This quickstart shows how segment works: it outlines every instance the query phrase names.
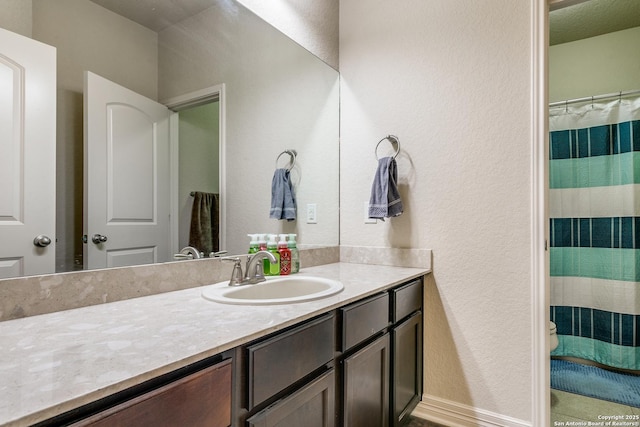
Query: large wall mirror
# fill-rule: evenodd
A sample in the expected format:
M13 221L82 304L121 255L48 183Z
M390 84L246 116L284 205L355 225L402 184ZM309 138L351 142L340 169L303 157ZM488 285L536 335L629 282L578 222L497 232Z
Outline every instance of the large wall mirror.
M56 48L57 73L55 231L55 272L80 271L85 263L83 252L94 234L109 234L98 230L83 230L83 218L86 214L84 133L83 124L88 114L83 111L85 74L89 72L109 82L178 111L170 120L177 146L171 146L172 180L169 184L172 237L165 255L156 262L174 261L173 254L187 244L194 191L218 193L220 198L220 249L233 253L247 253L250 233L297 233L299 246L331 246L339 244L339 100L338 73L326 64L234 0L131 1L127 0L0 0L0 26ZM272 179L275 169L287 166L288 156L280 156L287 149L298 153L290 175L295 190L298 213L296 221L269 219ZM128 170L114 170L114 174L128 173L124 183L136 183L136 168L144 166L133 157ZM206 93L206 102L175 106L199 93ZM132 265L138 262L135 255L121 259L118 265ZM310 222L306 215L307 205L315 205L316 215ZM0 245L12 244L3 238ZM83 243L85 232L90 238Z

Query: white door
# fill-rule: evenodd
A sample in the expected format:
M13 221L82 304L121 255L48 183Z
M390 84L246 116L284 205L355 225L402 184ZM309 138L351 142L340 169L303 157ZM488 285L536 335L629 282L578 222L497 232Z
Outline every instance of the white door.
M85 72L84 99L84 177L84 231L87 241L84 247L84 267L90 269L143 264L168 261L170 244L169 219L170 210L169 181L169 111L165 106L90 72Z
M51 273L55 271L55 242L56 92L56 49L52 47L0 28L0 278Z

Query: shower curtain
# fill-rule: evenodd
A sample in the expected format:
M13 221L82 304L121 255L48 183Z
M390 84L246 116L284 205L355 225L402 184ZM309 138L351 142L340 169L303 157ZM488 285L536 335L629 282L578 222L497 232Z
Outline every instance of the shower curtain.
M579 107L566 106L550 109L550 158L549 167L550 189L549 200L550 224L551 320L556 323L560 344L552 355L580 357L613 367L636 370L640 368L640 98L632 99L619 99L606 103L588 103Z

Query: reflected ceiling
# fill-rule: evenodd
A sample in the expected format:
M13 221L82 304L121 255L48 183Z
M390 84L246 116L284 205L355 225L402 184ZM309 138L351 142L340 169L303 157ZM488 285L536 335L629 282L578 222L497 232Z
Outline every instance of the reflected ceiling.
M191 0L187 2L182 1L162 0L91 0L91 1L120 15L124 16L158 33L165 28L199 13L212 6L212 0Z

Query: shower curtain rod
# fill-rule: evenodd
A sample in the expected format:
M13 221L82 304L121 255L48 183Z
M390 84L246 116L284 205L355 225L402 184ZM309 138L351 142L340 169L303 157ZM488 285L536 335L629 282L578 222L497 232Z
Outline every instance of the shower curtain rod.
M623 91L600 95L588 97L579 98L568 100L549 103L549 108L563 106L567 106L570 104L582 103L599 101L627 97L629 96L640 95L640 90L634 90L630 91Z

